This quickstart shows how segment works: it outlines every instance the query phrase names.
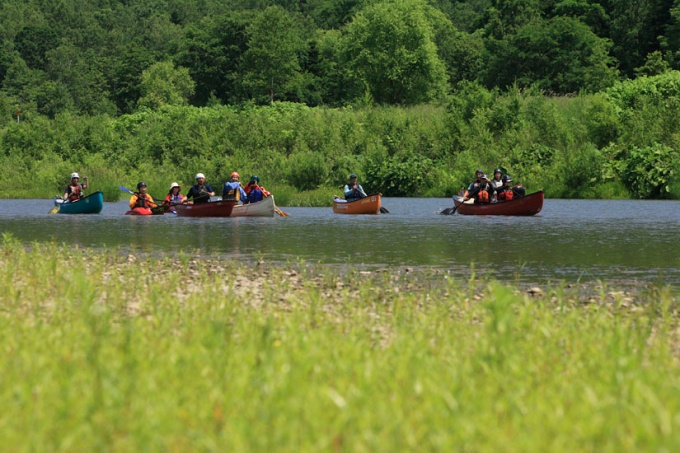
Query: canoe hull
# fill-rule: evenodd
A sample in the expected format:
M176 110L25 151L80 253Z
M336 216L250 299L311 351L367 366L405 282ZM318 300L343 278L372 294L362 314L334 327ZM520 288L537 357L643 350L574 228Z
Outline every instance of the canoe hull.
M333 202L333 212L337 214L380 214L381 202L381 194L372 194L364 198L349 202L337 197L334 197Z
M236 203L235 201L212 201L207 203L180 205L175 206L176 214L181 217L230 217Z
M66 203L60 202L55 199L54 203L56 207L59 207L58 214L96 214L102 212L104 201L103 194L101 191L97 191L75 202L70 202Z
M125 213L124 215L153 215L152 209L148 208L146 208L136 207L126 212Z
M259 202L233 206L234 207L230 217L243 217L247 216L264 217L273 217L275 213L275 207L274 196L270 195L269 197L264 198Z
M542 209L544 198L544 191L539 191L520 198L507 201L500 201L496 203L470 204L463 203L461 196L454 196L453 200L456 207L456 212L462 215L485 215L508 216L532 216L540 212Z

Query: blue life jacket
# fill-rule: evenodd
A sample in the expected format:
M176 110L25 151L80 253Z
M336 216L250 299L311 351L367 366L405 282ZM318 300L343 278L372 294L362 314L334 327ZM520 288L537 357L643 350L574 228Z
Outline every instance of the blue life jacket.
M264 197L263 193L261 190L257 189L253 189L248 195L248 202L253 203L261 201Z

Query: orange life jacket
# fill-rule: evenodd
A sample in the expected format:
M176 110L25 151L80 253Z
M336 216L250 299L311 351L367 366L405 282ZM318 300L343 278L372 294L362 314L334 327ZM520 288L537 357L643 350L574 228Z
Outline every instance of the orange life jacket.
M151 207L149 205L149 201L146 195L138 194L137 195L137 199L135 203L135 207L147 208Z
M82 187L79 183L75 186L69 186L70 190L70 193L68 197L68 201L72 202L80 199L82 194Z
M480 203L488 203L489 201L489 192L486 190L480 190L475 195L476 201Z

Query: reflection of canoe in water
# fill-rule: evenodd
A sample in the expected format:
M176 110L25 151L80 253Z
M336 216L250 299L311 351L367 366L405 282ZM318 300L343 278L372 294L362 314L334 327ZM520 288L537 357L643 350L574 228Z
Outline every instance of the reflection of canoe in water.
M452 198L456 207L456 212L462 215L487 215L510 216L531 216L539 213L542 209L544 198L544 191L539 191L528 195L511 200L494 203L476 203L470 204L462 202L462 197L458 195Z
M235 201L212 201L210 202L197 204L177 205L175 207L177 215L183 217L228 217L231 215L236 203Z
M371 194L364 198L349 202L341 198L337 197L333 197L333 212L340 214L379 214L381 206L381 194Z
M271 195L258 202L234 206L231 216L232 217L248 216L273 217L275 213L275 207L274 196Z
M138 207L136 207L124 213L124 215L163 215L164 213L162 209L157 209Z
M59 207L58 214L94 214L102 212L104 201L102 191L97 191L75 202L65 202L60 199L55 199L54 201L55 207Z

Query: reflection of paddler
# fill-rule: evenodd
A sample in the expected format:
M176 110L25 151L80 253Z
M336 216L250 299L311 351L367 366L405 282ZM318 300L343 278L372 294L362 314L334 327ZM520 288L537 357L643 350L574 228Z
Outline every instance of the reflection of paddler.
M205 175L199 172L196 176L196 184L192 186L186 196L186 200L183 201L187 204L189 199L193 199L193 203L202 203L209 202L211 197L215 195L215 194L211 186L205 183Z

